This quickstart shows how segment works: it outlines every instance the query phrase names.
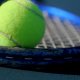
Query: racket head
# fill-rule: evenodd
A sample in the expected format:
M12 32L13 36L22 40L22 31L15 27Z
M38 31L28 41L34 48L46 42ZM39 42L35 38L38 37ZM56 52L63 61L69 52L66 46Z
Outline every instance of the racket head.
M44 47L47 48L46 42L51 43L53 45L52 48L59 48L55 45L56 43L55 42L57 41L57 45L61 43L62 46L58 47L60 48L73 47L80 46L79 43L80 45L80 33L79 35L80 30L79 32L80 26L80 17L69 12L62 10L58 8L47 6L40 5L39 7L42 11L46 22L46 30L45 35L43 39L42 44L44 44ZM70 44L70 46L65 45L65 43ZM45 39L48 38L47 40ZM74 36L74 40L73 38Z
M0 66L5 67L7 67L19 69L32 70L46 72L50 72L67 73L71 73L76 72L76 73L80 72L79 65L80 61L79 57L80 58L79 54L80 52L79 36L79 31L78 31L80 23L79 24L80 18L77 16L72 15L73 17L72 16L71 18L71 13L64 12L67 14L66 15L62 15L62 13L63 12L65 11L60 12L61 10L59 9L56 10L56 8L40 5L39 4L39 8L42 10L46 23L46 30L44 38L43 38L41 43L36 46L36 48L32 49L15 48L11 48L1 47L0 50ZM64 24L63 26L64 20L66 20L66 22L65 24L67 29L64 28ZM79 67L76 70L74 66L75 65ZM77 25L78 29L74 28L76 27L72 24ZM65 16L70 14L69 18L66 18L69 16ZM63 40L65 41L63 42L68 42L67 44L62 42L64 41ZM69 37L69 34L70 34L71 37L72 35L72 38ZM69 30L70 28L70 32L72 33L69 33ZM66 29L68 32L67 34ZM69 26L67 24L68 22ZM71 27L71 28L68 27L72 26ZM64 33L65 31L66 33L66 34ZM78 36L76 35L77 33L78 35ZM77 45L75 44L78 43ZM59 13L60 13L61 13L60 15ZM57 23L56 21L57 19ZM75 30L73 31L71 30ZM73 70L72 68L73 66ZM76 33L75 31L76 30ZM60 41L57 41L58 40Z

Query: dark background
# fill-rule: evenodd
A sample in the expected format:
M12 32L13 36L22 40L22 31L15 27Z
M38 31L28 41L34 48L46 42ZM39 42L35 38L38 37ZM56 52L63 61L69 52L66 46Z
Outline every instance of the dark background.
M44 4L49 5L55 7L60 8L64 10L66 10L79 16L80 16L80 0L34 0L32 1L37 1L42 3L46 3ZM0 4L6 1L8 0L0 0Z
M80 0L36 0L41 2L44 1L46 5L49 5L55 7L60 8L64 10L66 10L79 16L80 16Z

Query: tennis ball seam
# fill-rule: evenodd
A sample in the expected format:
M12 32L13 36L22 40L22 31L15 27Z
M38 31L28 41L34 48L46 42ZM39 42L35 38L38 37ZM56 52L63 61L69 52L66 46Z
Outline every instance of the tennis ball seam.
M0 34L1 34L5 37L12 41L17 47L21 47L17 42L17 41L12 38L12 36L5 33L1 31L0 30Z
M39 17L43 20L44 18L35 11L28 7L24 5L17 0L14 1L16 2L21 6L30 11Z

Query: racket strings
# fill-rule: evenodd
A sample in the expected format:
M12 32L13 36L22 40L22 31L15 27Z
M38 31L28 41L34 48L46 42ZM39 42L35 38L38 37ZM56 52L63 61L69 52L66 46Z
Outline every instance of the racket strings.
M80 46L80 26L79 28L80 25L75 25L70 21L66 19L62 21L59 17L54 16L50 18L50 17L47 12L45 12L43 13L46 23L46 30L44 38L43 38L41 43L36 47L39 48L47 48L45 49L52 48L64 48L73 47Z

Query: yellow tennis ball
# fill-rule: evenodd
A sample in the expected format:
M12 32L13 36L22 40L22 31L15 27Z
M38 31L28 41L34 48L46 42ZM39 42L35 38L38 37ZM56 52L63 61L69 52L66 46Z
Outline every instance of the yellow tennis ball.
M45 31L45 23L42 13L36 5L29 0L11 0L6 2L1 6L0 11L0 46L12 46L10 47L18 46L28 48L32 48L34 47L41 41Z

